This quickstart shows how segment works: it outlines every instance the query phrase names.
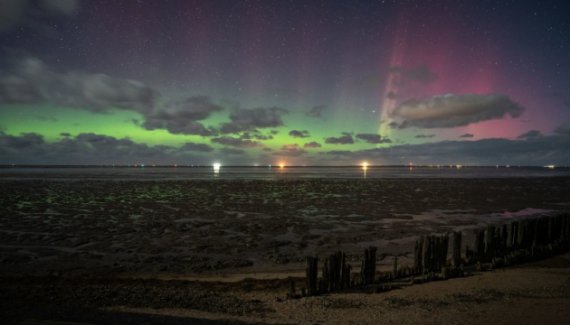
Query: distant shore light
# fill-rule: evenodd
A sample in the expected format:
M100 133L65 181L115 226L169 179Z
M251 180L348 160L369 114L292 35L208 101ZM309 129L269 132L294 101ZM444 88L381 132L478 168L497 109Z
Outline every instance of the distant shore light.
M367 161L363 161L361 164L361 166L363 169L367 169L369 167L369 163Z
M221 163L217 162L215 162L214 164L213 162L213 167L214 173L219 173L221 167Z
M287 165L283 162L280 162L279 165L280 168L285 168L286 166Z

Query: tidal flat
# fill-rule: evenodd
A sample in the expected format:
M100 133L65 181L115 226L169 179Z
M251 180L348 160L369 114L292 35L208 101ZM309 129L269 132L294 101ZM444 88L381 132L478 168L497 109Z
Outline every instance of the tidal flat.
M506 222L513 219L565 211L569 208L568 193L570 177L547 178L465 179L372 179L368 180L332 179L256 180L159 180L137 181L88 180L68 181L46 180L0 180L0 272L7 274L49 275L54 274L124 274L144 277L169 276L198 276L242 274L253 277L268 273L303 272L305 256L328 254L340 249L347 253L350 261L358 262L365 247L378 246L379 262L389 264L392 256L397 256L404 265L412 257L414 240L421 235L458 230L467 230L487 224Z

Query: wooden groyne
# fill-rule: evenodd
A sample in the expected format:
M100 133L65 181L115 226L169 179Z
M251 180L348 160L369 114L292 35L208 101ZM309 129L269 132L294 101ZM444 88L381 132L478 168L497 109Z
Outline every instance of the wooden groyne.
M376 272L377 247L365 248L359 275L351 273L352 267L347 262L346 254L340 251L324 258L321 276L318 276L318 256L306 256L306 288L303 288L300 295L295 293L295 286L292 279L290 297L312 296L321 294L385 284L408 278L411 283L445 279L463 276L467 270L486 270L544 258L570 251L570 213L517 220L501 225L490 225L484 228L473 230L473 246L465 245L464 255L462 253L464 233L458 231L442 234L434 234L418 238L415 243L413 265L409 266L399 266L397 256L395 257L392 272Z

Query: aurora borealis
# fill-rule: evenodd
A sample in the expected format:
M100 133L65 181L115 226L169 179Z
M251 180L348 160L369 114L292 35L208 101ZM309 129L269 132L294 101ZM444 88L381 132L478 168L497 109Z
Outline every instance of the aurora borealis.
M237 165L267 164L328 165L358 164L362 159L374 164L473 164L570 165L570 5L561 1L147 1L0 0L0 164L210 164L214 161Z

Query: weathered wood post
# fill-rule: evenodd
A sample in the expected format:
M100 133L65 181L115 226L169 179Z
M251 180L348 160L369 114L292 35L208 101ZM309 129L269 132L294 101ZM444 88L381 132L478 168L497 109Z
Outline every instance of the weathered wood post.
M485 239L485 234L484 230L480 229L475 232L475 246L474 244L475 256L476 262L481 262L484 260L485 252L485 244L484 237Z
M370 247L367 249L365 249L364 256L364 260L362 261L361 276L361 281L363 285L374 283L376 270L376 253L377 247Z
M414 253L414 272L415 274L422 273L422 256L423 250L424 238L423 236L416 240L416 241Z
M489 261L494 257L495 251L495 227L493 226L488 226L486 230L485 229L484 246L485 253L484 255L485 257L484 262Z
M452 247L453 251L452 256L452 264L454 268L459 268L461 263L461 251L462 233L458 231L457 231L453 233L452 241L453 239Z
M307 296L313 296L318 294L318 257L306 256L306 280Z
M449 248L449 234L446 233L442 238L441 249L441 255L440 270L447 265L447 259Z
M398 276L398 257L396 256L394 256L393 266L392 277L394 279L396 279Z
M425 275L425 273L429 273L431 270L431 258L432 242L432 238L433 237L429 236L424 237L424 238L422 254L422 271Z

